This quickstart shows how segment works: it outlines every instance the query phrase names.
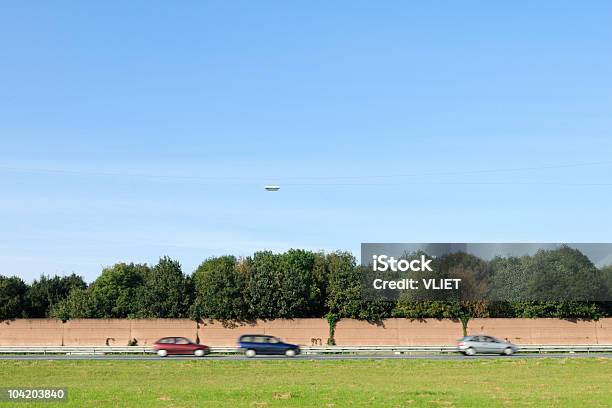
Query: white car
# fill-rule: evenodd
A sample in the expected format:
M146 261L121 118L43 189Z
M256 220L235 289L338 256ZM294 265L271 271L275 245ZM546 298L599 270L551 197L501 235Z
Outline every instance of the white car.
M458 351L466 355L471 356L478 353L487 354L494 354L511 355L519 350L518 346L506 341L503 341L491 336L483 335L476 335L472 336L467 336L458 340Z

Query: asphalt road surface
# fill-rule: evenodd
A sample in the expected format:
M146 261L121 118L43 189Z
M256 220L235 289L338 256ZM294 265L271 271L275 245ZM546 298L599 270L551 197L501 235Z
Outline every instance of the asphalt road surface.
M351 360L414 359L469 361L487 359L564 358L612 358L612 353L560 353L538 354L524 354L520 353L512 356L486 355L466 356L459 354L405 354L401 355L391 354L373 354L367 355L363 354L327 355L301 355L290 358L283 356L257 356L253 358L248 358L242 355L209 355L204 357L186 356L177 356L159 357L155 355L33 355L0 355L0 360L110 360L129 361L134 360L157 361L200 360L214 360L237 361L245 360L254 361L268 360L289 361L332 360Z

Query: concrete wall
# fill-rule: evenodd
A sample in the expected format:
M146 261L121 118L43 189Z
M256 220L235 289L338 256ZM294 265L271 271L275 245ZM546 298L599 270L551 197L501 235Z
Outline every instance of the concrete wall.
M0 346L17 346L21 345L34 346L38 345L93 346L107 345L116 346L127 346L129 339L137 338L139 345L150 345L161 337L170 335L181 336L195 339L197 331L196 323L186 319L144 319L140 320L118 319L77 319L68 321L64 323L58 320L46 319L18 319L13 321L5 321L0 323Z
M302 319L265 321L229 326L212 320L200 324L184 319L161 319L139 320L115 319L78 319L65 322L48 319L20 319L13 321L0 322L0 346L37 345L106 345L125 346L130 339L136 338L139 345L149 345L163 336L182 336L195 339L197 334L202 343L214 346L233 346L241 334L269 334L278 336L289 342L305 345L326 345L329 329L325 319ZM468 325L468 334L486 333L521 344L612 344L612 318L595 321L573 321L553 319L471 319ZM389 319L379 326L346 318L337 324L335 336L337 345L453 345L462 334L461 324L457 321L428 319L423 320Z
M277 336L288 342L303 345L325 345L327 341L329 330L328 322L324 319L316 319L302 319L286 320L282 319L270 321L258 321L254 323L235 326L236 327L227 327L219 322L214 322L207 321L200 325L198 333L202 342L214 346L235 345L239 336L245 334L265 334Z
M468 322L468 333L485 333L520 344L612 344L612 318L601 319L597 321L575 321L543 318L535 319L473 319Z
M63 328L64 324L59 320L43 319L21 319L13 321L5 321L0 323L0 346L15 346L26 345L30 346L45 345L61 345L63 341Z
M373 325L363 321L348 319L339 321L336 327L335 337L337 345L432 345L455 344L457 339L462 335L461 323L448 320L425 319L421 320L397 319L387 319L380 325Z

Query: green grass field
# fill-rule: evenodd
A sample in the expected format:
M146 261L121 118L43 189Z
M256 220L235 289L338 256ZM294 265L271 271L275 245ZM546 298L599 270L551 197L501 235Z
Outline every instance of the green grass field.
M612 360L603 358L568 359L498 359L463 361L405 360L319 361L216 361L208 360L140 361L0 361L0 387L40 387L44 386L67 387L69 394L68 402L57 404L43 403L35 405L49 407L303 407L494 407L499 406L612 407ZM0 403L0 407L9 406L35 406L31 403Z

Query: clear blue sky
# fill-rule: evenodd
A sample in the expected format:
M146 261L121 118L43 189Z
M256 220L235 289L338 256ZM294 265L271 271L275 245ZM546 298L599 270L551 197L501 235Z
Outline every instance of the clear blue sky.
M178 259L189 274L205 257L230 253L244 256L260 249L284 250L291 247L359 250L360 242L612 242L612 3L608 1L453 1L351 1L97 1L21 1L4 3L0 17L0 273L30 280L41 274L79 273L91 281L103 267L119 261L154 262L163 254ZM282 185L280 193L267 193L261 187L268 182Z

